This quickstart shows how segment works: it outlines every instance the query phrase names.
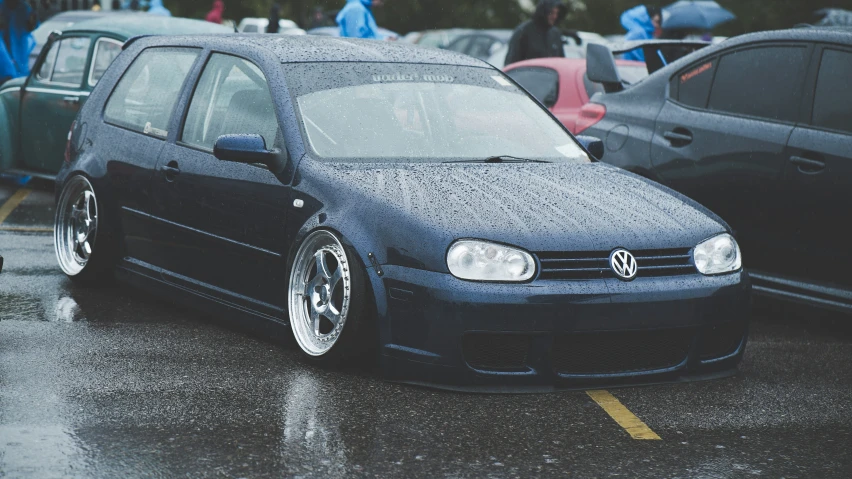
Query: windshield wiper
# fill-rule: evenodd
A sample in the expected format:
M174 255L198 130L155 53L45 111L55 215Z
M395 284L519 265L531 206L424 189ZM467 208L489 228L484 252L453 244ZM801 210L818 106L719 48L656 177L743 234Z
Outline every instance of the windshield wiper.
M508 155L500 155L498 156L493 156L483 159L461 160L446 161L443 163L552 163L544 160L539 160L516 157Z

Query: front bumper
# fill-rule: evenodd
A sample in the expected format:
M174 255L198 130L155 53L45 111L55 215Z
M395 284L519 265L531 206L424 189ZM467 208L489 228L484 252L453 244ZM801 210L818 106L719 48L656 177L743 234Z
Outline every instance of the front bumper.
M641 278L628 283L613 278L588 281L538 280L528 284L486 284L463 281L446 274L388 265L383 267L384 277L374 277L381 334L381 366L387 379L459 389L486 390L528 390L595 387L701 379L732 374L745 351L751 284L745 272L713 277L699 275Z

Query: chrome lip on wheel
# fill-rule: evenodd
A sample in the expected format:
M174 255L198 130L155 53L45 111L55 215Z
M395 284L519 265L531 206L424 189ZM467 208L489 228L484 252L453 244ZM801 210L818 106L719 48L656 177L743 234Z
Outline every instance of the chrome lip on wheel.
M63 189L57 208L57 214L54 231L55 249L60 267L68 276L74 276L78 274L85 268L94 250L98 229L98 220L97 201L92 185L85 177L75 176L68 181Z
M315 231L305 240L296 256L291 273L288 294L290 319L295 338L303 351L312 356L321 356L330 350L339 338L345 324L350 304L351 286L350 266L342 245L333 234L327 231Z

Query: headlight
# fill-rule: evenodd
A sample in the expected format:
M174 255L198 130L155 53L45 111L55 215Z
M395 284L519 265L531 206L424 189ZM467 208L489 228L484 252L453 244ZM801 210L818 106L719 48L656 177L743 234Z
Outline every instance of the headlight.
M703 242L697 246L694 251L694 260L696 267L700 273L707 275L711 275L727 273L736 271L740 269L742 265L742 259L739 247L735 239L730 234L721 234Z
M530 254L517 248L482 241L470 240L459 240L452 244L447 255L447 263L450 273L461 279L479 281L508 282L522 282L531 279L535 273L535 261Z

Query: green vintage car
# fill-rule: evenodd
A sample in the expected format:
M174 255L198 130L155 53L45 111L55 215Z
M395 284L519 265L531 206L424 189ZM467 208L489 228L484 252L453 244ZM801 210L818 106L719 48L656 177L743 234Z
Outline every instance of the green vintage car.
M117 15L77 23L62 32L53 32L40 54L29 76L10 80L0 86L0 172L52 178L62 166L69 129L80 108L107 68L122 50L123 44L130 38L141 35L165 35L203 33L233 33L232 29L212 23L189 19L132 15Z

